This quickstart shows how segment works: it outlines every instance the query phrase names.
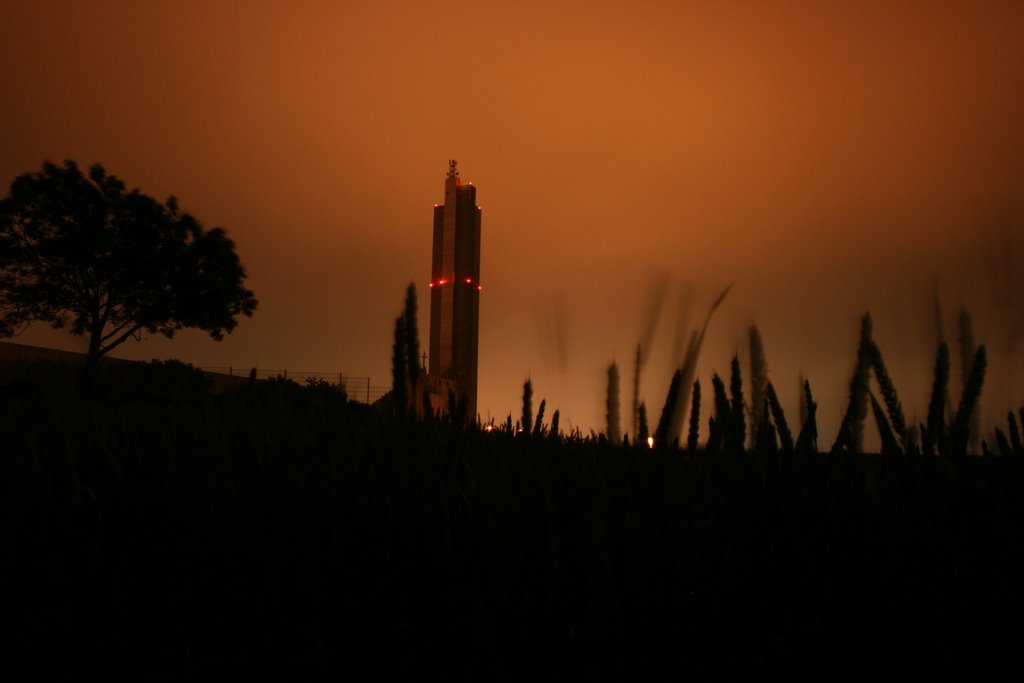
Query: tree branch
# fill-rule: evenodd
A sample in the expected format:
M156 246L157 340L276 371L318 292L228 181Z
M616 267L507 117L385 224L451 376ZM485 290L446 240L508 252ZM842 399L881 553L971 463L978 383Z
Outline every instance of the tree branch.
M122 330L126 328L131 322L130 320L126 320L112 329L110 333L109 333L100 337L101 344L112 338L118 334ZM101 327L102 330L102 324Z
M116 347L144 327L142 324L136 324L111 343L101 347L99 351L99 355L102 356L112 349Z

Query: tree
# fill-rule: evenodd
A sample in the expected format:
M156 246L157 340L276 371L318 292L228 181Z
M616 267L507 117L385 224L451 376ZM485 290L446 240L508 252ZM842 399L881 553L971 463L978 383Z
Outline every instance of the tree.
M97 164L85 176L73 160L60 166L47 162L40 172L24 174L13 180L9 194L0 201L0 336L11 336L33 322L45 322L76 335L87 335L89 342L85 368L85 386L91 387L99 359L131 337L159 333L171 339L180 328L198 328L219 341L236 327L238 315L251 316L258 302L243 284L246 274L223 228L206 229L191 215L181 211L174 196L161 203L135 189L127 191L124 183Z
M420 374L419 346L417 324L417 302L414 283L410 283L407 288L405 306L402 313L396 318L395 325L392 363L393 389L396 415L404 416L414 404L418 378Z
M393 383L394 411L396 416L404 417L407 411L409 400L409 390L407 358L407 352L408 342L406 326L406 319L404 315L399 315L395 321L392 367Z
M410 283L407 288L404 314L405 318L408 372L411 382L414 388L421 370L420 364L417 315L417 300L414 282Z

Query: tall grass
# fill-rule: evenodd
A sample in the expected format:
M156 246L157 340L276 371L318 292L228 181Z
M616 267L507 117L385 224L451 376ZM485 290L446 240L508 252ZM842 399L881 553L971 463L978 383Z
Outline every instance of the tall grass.
M734 356L731 362L730 383L730 404L729 427L725 434L726 448L734 452L743 452L747 436L745 419L746 409L743 393L743 381L738 357Z
M681 435L683 419L687 409L689 394L684 390L691 386L696 377L697 365L701 348L710 322L714 314L731 291L732 286L730 283L715 299L709 309L700 331L694 331L691 336L681 370L680 395L676 396L673 405L674 409L669 422L668 437L673 440L678 439Z
M975 357L970 361L972 370L964 389L959 408L947 427L944 419L949 371L948 349L944 342L939 344L926 425L910 426L907 422L895 383L890 375L880 348L873 338L871 317L866 313L861 320L857 357L850 383L849 401L830 453L861 453L869 406L885 454L906 455L962 455L970 452L971 417L977 409L986 367L984 346L975 347ZM712 416L708 418L709 436L704 448L710 452L742 452L748 448L747 416L750 420L749 447L754 451L793 453L818 452L817 407L807 380L802 380L800 403L801 425L795 442L773 383L768 380L763 341L756 327L751 327L751 392L761 406L759 411L745 403L739 358L735 355L731 361L729 392L719 376L713 375L714 404ZM672 421L679 412L678 397L683 395L684 368L673 375L655 436L661 447L678 447L678 437L672 437ZM1014 453L1023 449L1015 417L1011 414L1008 424L1009 437L1001 430L994 435L998 453ZM691 413L686 449L693 452L699 449L700 412L698 403ZM690 385L694 402L700 400L700 384L695 381ZM694 358L699 334L691 346L690 359ZM871 390L872 374L877 384L878 397ZM982 443L988 453L988 444Z
M701 395L700 381L698 380L693 383L688 436L687 443L687 448L690 453L694 453L697 450L699 443Z
M607 437L611 443L619 443L621 439L619 393L619 374L617 365L614 360L609 366L607 372L606 420L606 431Z
M632 410L631 431L634 436L639 435L639 429L640 383L643 355L642 346L638 344L635 350L634 361L634 369L632 391Z
M544 428L544 415L546 407L546 399L542 399L538 408L537 415L532 432L535 435L542 435Z
M766 396L766 388L768 381L767 372L767 365L763 341L757 326L753 325L749 329L749 338L751 402L750 410L751 424L751 429L755 430L754 437L756 442L756 432L760 427L765 408Z
M966 381L959 406L949 430L950 447L953 454L965 454L971 449L972 425L974 423L977 406L980 398L987 364L986 348L980 345L976 350L971 365L971 372Z
M802 404L805 415L795 448L798 453L814 453L818 451L817 439L818 435L816 417L817 405L813 399L809 380L803 380L803 394Z
M959 319L959 337L962 387L965 394L971 382L978 348L975 343L971 318L965 309L961 308ZM980 436L979 432L980 412L979 408L980 396L973 404L972 410L967 418L966 429L966 443L969 450L975 450Z
M872 326L870 316L865 314L862 319L855 369L850 382L849 401L835 441L832 447L832 452L841 452L846 451L858 453L862 451L864 424L867 413L872 346L871 333Z
M927 426L921 430L922 438L922 448L925 453L945 453L947 434L945 419L950 371L949 349L944 341L939 343L933 374L933 382L928 411Z
M682 372L677 370L672 377L663 408L654 436L655 443L663 447L666 447L678 442L678 438L670 436L670 424L676 411L676 405L680 391L680 386L682 382Z
M724 448L724 430L735 429L736 401L716 374L713 437L707 448L683 454L667 448L627 450L552 429L546 438L519 438L512 429L484 432L454 420L395 419L347 402L339 393L282 381L254 383L250 390L214 399L164 402L0 398L0 589L9 668L30 661L37 676L66 678L99 669L116 678L357 678L517 680L552 672L567 678L621 678L651 672L701 675L785 669L812 674L855 658L874 670L896 659L918 670L977 664L976 653L1012 658L1015 633L1005 627L1024 605L1019 587L1024 551L1017 520L1024 516L1024 458L901 458L814 452L814 401L804 383L808 413L793 452L755 458ZM959 414L969 414L972 391L965 394ZM873 634L875 647L860 648L864 632ZM888 421L882 401L874 400L874 413ZM984 347L972 364L983 375Z
M785 414L774 387L771 382L767 382L765 391L767 406L774 422L774 428L777 430L783 452L790 453L794 450L793 438L786 419Z

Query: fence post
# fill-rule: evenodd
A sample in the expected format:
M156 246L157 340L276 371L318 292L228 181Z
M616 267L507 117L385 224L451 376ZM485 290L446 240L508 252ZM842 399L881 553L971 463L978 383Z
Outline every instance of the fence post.
M366 394L367 398L366 400L367 404L370 404L370 379L369 375L366 379L367 386L366 390Z

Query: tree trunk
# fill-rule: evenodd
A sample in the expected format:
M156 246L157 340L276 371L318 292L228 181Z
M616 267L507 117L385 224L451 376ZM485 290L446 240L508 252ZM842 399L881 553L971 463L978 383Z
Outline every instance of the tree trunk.
M98 365L100 357L101 340L102 332L94 326L89 337L89 346L83 371L83 381L82 390L85 395L90 396L95 393L98 370Z

